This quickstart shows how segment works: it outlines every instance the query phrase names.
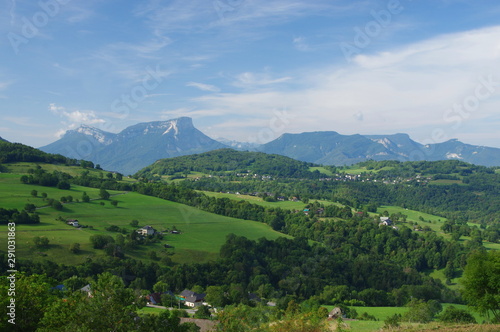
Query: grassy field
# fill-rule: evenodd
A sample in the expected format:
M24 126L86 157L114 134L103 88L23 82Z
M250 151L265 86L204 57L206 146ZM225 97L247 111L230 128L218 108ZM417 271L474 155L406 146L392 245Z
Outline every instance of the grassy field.
M379 321L346 320L345 323L349 328L350 331L368 332L375 331L379 331L384 325L384 320L395 314L400 314L402 315L410 309L406 307L363 307L356 306L350 307L356 310L359 316L365 312L375 317ZM443 324L437 321L426 324L415 324L403 323L400 330L406 330L410 329L419 330L432 329L437 330L437 326L443 327ZM468 311L475 317L477 322L480 324L488 318L470 310L466 305L456 304L449 304L445 303L443 306L443 311L449 306L453 306L459 309L463 309ZM330 311L335 306L324 306ZM490 330L494 332L499 330ZM476 331L481 331L480 329Z
M151 314L158 315L164 311L166 310L166 309L151 307L143 307L136 312L139 314Z
M155 250L160 258L167 256L176 262L203 262L217 257L220 247L229 233L245 236L250 239L257 239L263 237L274 239L284 235L274 231L265 224L225 217L205 212L180 204L134 193L124 193L109 191L118 203L118 207L113 207L110 202L98 200L98 189L72 186L71 190L61 190L54 188L21 184L18 175L1 173L0 178L0 207L22 209L26 203L32 203L40 207L37 211L40 215L41 223L36 225L16 225L17 258L48 259L67 264L78 264L95 255L103 255L102 251L93 249L89 240L90 235L101 234L116 236L116 233L106 231L105 227L116 225L129 231L135 229L128 224L135 219L139 221L139 226L150 225L160 231L175 227L183 233L176 235L168 234L161 243L150 244L127 254L132 257L143 260L149 260L148 251ZM66 204L61 212L51 207L43 207L46 203L40 196L43 191L51 198L58 198L69 195L79 199L85 190L93 201L87 203L77 202ZM34 236L46 236L50 242L50 249L38 249L33 246ZM92 226L93 228L75 228L57 220L59 216L65 219L78 219L81 225ZM69 252L69 246L73 243L80 243L82 252L76 255ZM6 229L1 229L0 234L0 250L3 250L6 239ZM30 194L33 189L38 190L38 197L34 197ZM173 248L165 249L162 244L169 243Z
M200 191L208 196L220 198L228 198L234 200L242 200L259 205L267 207L279 207L283 209L296 210L302 211L307 204L300 201L295 202L293 201L286 201L270 202L264 201L261 197L246 195L241 195L226 193L220 193L205 191ZM341 207L342 204L328 201L320 200L310 200L311 203L317 201L325 205L336 205Z
M446 239L451 239L451 235L444 233L441 229L442 226L447 219L443 217L433 215L426 213L408 209L396 206L382 206L377 209L377 213L382 214L385 210L390 214L397 213L399 212L407 216L407 222L411 222L416 223L423 227L428 226L431 230L435 232L440 236ZM493 250L500 250L500 244L483 241L483 245L488 249ZM460 238L460 242L464 242L471 239L469 238L471 237L463 236ZM478 227L481 225L472 223L468 223L469 226L474 227ZM421 216L425 220L423 221L419 220ZM405 224L410 227L412 225Z
M326 175L329 176L333 176L334 174L329 170L324 167L311 167L310 166L309 171L313 172L317 170L321 173Z
M23 174L27 174L29 168L34 169L38 165L48 172L58 171L67 173L73 176L81 175L83 169L78 166L70 166L50 164L40 164L29 162L19 162L15 163L4 164L6 165L9 173ZM105 174L109 172L103 170L91 169L86 169L91 176L99 176L99 172Z
M71 195L75 201L82 198L83 192L87 192L91 199L95 199L99 198L99 189L90 188L72 185L70 190L62 190L52 187L47 187L27 184L23 184L19 181L21 176L17 174L1 173L0 176L0 207L7 208L12 208L23 209L26 203L30 203L34 204L38 207L42 207L47 205L47 201L42 198L42 193L46 193L48 198L59 199L64 196ZM33 197L30 192L35 189L38 193L37 197ZM112 195L118 194L120 192L114 191L108 191Z
M373 169L369 170L365 167L360 167L356 165L352 165L354 166L345 167L340 169L339 171L343 173L357 175L357 174L366 173L377 173L383 170L390 170L394 168L390 166L384 167L378 170Z

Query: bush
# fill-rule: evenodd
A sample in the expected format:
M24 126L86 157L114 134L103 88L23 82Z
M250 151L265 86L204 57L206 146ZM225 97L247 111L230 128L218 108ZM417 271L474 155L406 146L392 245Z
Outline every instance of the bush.
M109 243L114 243L114 239L111 236L107 235L93 235L89 237L94 249L103 249Z
M477 323L475 319L470 313L463 309L458 309L453 306L448 306L444 311L439 317L439 320L443 322L452 323Z
M54 200L51 202L51 206L55 209L59 211L61 211L63 208L63 206L60 201Z
M30 203L26 203L24 209L26 212L30 213L34 213L36 209L36 206L35 205Z
M77 254L81 251L80 247L80 243L75 243L71 244L69 249L72 253Z
M408 322L427 323L431 321L434 317L436 313L436 304L430 301L428 302L421 300L412 299L408 305L410 308L410 310L404 314L403 319Z
M82 201L88 203L90 201L90 197L88 196L86 192L85 191L82 195Z
M111 226L105 228L106 231L115 232L121 232L121 228L120 227L115 225L111 225Z
M40 248L44 247L48 247L49 243L49 239L47 237L43 236L41 237L37 236L33 238L33 241L36 247Z
M384 328L394 328L399 327L402 317L400 314L395 314L392 316L387 317L384 321Z
M368 312L363 312L362 314L357 316L357 319L361 320L372 321L377 321L377 318L374 316L367 313Z
M198 307L198 309L194 315L194 318L203 319L209 319L211 316L211 314L208 307L203 305L203 306Z

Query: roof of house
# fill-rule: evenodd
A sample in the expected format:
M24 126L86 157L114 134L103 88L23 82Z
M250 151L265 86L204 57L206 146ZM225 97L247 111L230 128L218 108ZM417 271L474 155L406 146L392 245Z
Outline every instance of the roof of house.
M92 285L88 284L87 285L81 288L80 290L83 292L90 292L91 290L91 286Z
M178 295L181 297L185 299L185 301L190 302L196 302L201 301L205 298L206 294L204 293L199 294L189 290L185 289Z
M61 285L58 285L54 287L51 288L57 290L62 291L66 291L67 289L63 284L59 284Z

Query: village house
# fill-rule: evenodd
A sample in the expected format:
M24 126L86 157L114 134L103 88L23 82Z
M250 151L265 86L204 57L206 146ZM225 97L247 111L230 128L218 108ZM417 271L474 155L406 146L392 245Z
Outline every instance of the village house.
M67 224L72 226L75 227L80 227L78 220L74 219L68 219L67 222Z
M137 233L142 234L140 235L147 236L154 235L156 231L155 230L154 228L148 225L149 226L145 226L137 230Z
M191 307L195 307L203 305L204 299L206 295L205 293L199 294L194 292L186 289L179 294L179 298L183 301L186 306Z
M391 221L389 217L380 217L380 221L379 226L391 226L393 224L392 219Z

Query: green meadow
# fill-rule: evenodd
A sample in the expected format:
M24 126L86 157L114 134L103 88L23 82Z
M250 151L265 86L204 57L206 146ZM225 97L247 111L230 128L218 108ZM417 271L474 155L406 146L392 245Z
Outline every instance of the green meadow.
M181 233L177 235L168 233L161 242L140 246L135 250L126 252L127 256L143 260L150 260L149 251L155 251L159 259L167 256L175 262L202 262L216 258L220 248L229 233L245 236L250 239L266 238L275 239L284 235L273 230L265 224L251 221L225 217L201 211L191 207L153 197L132 193L109 191L118 204L116 208L107 201L99 200L97 189L75 186L68 190L19 183L20 175L1 173L0 178L0 207L23 209L26 203L33 203L38 207L41 223L34 225L16 225L17 258L46 259L68 264L78 264L91 257L104 255L103 251L92 249L89 237L96 234L115 236L119 233L105 231L106 226L116 225L130 233L134 228L129 225L132 220L138 220L140 227L150 225L160 231L171 229L174 225ZM47 193L48 198L58 199L63 196L71 195L75 200L81 197L85 190L92 200L88 203L78 202L64 204L62 212L46 206L46 201L41 197L41 193ZM45 236L50 240L49 249L34 248L32 239L37 236ZM78 219L80 224L92 227L82 228L75 228L58 219ZM78 254L73 254L68 250L72 243L80 243L82 251ZM38 190L38 197L31 196L32 190ZM5 234L1 236L0 243L6 241ZM169 244L172 248L165 249L163 244ZM0 233L7 233L5 227Z
M328 176L333 176L334 174L329 170L324 167L311 167L310 166L309 171L313 172L317 170L318 171L323 174L327 175Z
M431 230L435 232L439 235L447 239L451 239L451 235L444 233L441 229L442 226L447 219L446 218L430 214L414 210L404 208L396 206L382 206L377 209L377 213L382 214L385 210L390 214L397 213L401 213L407 216L407 223L412 222L418 224L423 227L428 226ZM500 250L500 243L494 243L484 240L483 244L486 249L495 250ZM460 242L464 242L471 239L467 236L463 236L460 238ZM471 223L469 221L468 225L472 227L479 227L479 224ZM420 220L420 217L424 219L424 221ZM408 227L412 226L407 224Z
M261 197L255 196L237 194L227 193L222 193L206 191L200 191L209 196L219 198L228 198L234 200L242 200L259 205L266 207L280 208L284 209L293 210L303 210L306 204L301 201L282 201L272 202L264 201ZM335 203L330 201L318 200L310 200L310 203L317 201L318 202L325 205L336 205L342 207L343 205L339 203Z
M394 168L395 167L389 166L388 166L381 168L377 170L373 169L367 169L367 167L361 167L358 165L354 165L352 166L348 166L342 167L339 171L343 173L357 175L363 173L377 173L384 170L390 170Z
M352 306L351 308L356 310L359 316L365 312L375 317L378 321L350 320L346 320L343 322L349 326L349 331L364 332L380 331L384 324L384 320L393 315L396 314L404 315L409 309L408 307L368 307ZM444 303L442 305L444 310L449 306L453 306L458 309L464 309L471 313L479 324L488 319L487 317L473 311L465 305ZM428 324L412 324L403 322L402 324L401 330L419 325L420 328L434 328L436 323L432 322ZM335 307L330 305L331 306L324 306L330 311Z

